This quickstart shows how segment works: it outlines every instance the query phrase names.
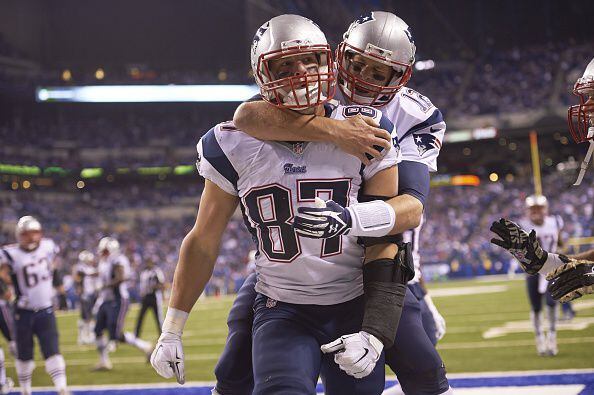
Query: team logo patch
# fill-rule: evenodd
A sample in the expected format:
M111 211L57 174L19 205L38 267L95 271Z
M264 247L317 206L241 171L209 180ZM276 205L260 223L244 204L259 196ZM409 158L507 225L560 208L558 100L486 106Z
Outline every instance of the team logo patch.
M295 142L297 143L292 143L292 144L291 148L294 154L299 155L303 154L305 147L305 143L303 142Z
M418 149L419 155L424 155L428 151L439 148L439 142L435 136L427 133L421 134L415 134L413 138L416 145Z
M277 301L271 298L268 298L266 303L266 307L268 308L272 308L276 306L277 302Z
M307 172L306 165L300 166L296 166L291 163L288 163L283 166L285 175L286 174L300 174L305 173Z

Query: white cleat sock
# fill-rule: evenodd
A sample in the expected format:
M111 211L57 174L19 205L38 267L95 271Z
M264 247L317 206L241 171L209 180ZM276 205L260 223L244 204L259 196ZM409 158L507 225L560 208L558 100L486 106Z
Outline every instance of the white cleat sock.
M4 352L2 348L0 348L0 386L4 386L6 383L6 375L5 360L5 356Z
M102 337L96 339L96 344L99 355L100 360L100 364L104 365L108 365L109 363L108 351L107 346L107 342L106 338L102 336Z
M15 362L15 366L17 373L20 387L23 394L31 394L32 390L32 374L35 367L35 364L33 360L24 361L17 359Z
M61 354L57 354L48 358L45 362L45 367L46 371L50 376L58 393L62 393L66 392L67 386L66 369L65 360Z

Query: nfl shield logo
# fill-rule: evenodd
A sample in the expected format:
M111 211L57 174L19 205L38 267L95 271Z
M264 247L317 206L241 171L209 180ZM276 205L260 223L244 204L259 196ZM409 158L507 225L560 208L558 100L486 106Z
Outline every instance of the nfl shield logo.
M292 144L292 152L293 150L294 154L299 155L303 154L304 148L304 143L302 142L297 142Z
M266 303L266 307L268 308L272 308L276 306L277 301L271 298L268 298Z

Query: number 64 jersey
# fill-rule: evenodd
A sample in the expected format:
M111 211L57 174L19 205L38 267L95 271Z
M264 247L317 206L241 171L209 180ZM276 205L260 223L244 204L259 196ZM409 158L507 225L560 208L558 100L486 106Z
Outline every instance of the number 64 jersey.
M35 250L29 251L20 248L18 244L6 245L0 252L0 266L5 265L9 265L10 269L16 296L16 307L29 310L40 310L53 306L52 300L54 295L53 280L53 261L59 252L59 248L51 239L43 238L38 246Z
M355 203L363 182L382 170L395 166L401 160L397 138L393 138L394 147L366 167L354 156L348 155L332 144L315 142L307 143L296 142L290 143L260 141L236 129L232 123L222 123L211 129L198 143L199 173L228 193L239 197L246 225L258 247L259 252L256 262L258 276L257 291L273 299L289 303L328 305L342 303L363 294L362 278L363 252L355 237L341 236L324 240L303 238L296 235L291 225L299 206L313 206L316 197L326 200L332 199L344 207ZM341 119L359 114L375 118L382 127L395 136L392 123L374 108L359 106L339 106L334 108L326 104L326 117Z

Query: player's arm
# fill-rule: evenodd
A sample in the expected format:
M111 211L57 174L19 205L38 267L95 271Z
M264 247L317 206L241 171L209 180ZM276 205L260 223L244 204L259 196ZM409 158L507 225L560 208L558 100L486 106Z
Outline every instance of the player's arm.
M380 156L380 152L373 146L391 149L391 137L387 131L378 127L377 123L373 119L359 115L342 120L338 120L316 115L303 115L294 111L279 108L262 101L250 101L241 104L236 110L233 119L235 126L246 133L261 140L274 141L304 141L332 143L348 154L354 155L365 164L369 165L370 161L366 154L374 158Z
M363 278L365 297L365 308L361 332L345 335L336 340L321 347L324 353L335 352L335 362L348 374L357 378L363 378L372 372L384 346L388 348L393 345L403 305L407 282L414 276L414 270L412 262L406 262L405 254L410 251L406 248L399 252L393 236L376 239L365 238L364 242L366 246ZM363 193L389 198L398 192L398 170L395 166L380 171L367 181Z
M221 239L230 218L238 204L238 198L224 191L215 184L207 179L205 183L195 224L182 241L179 257L174 276L169 306L162 328L163 332L151 357L151 364L160 375L166 378L176 377L177 381L182 385L185 381L183 351L181 344L181 337L186 320L193 306L203 291L212 274L213 269L219 250Z

